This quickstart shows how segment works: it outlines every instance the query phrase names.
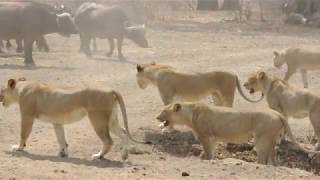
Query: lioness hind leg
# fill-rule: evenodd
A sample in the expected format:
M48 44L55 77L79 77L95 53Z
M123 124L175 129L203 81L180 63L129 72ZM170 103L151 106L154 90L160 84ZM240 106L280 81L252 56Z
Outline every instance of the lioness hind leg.
M103 158L106 153L108 153L113 143L113 142L110 136L109 129L109 124L108 124L111 112L105 113L107 112L96 111L94 112L90 111L89 113L88 111L88 116L92 125L93 125L94 129L96 133L103 143L103 147L100 151L99 153L95 154L92 155L92 159L99 159Z
M121 148L121 156L122 160L126 160L128 157L128 138L124 131L120 126L118 120L117 115L113 115L116 113L114 111L112 114L110 128L111 132L115 135L121 139L121 144L120 142Z
M277 165L277 155L275 147L276 145L276 139L274 139L270 144L270 146L268 147L265 148L270 150L268 150L268 157L267 164L274 165L274 166Z
M269 151L270 143L266 137L255 137L254 140L255 150L256 148L258 159L258 163L261 164L267 164L268 160Z
M66 142L64 130L63 126L59 124L53 124L55 132L60 148L59 155L60 157L64 157L68 156L67 146L68 146L67 142Z
M211 160L213 158L212 151L212 142L211 138L207 137L199 137L199 141L200 141L204 149L204 151L201 155L201 159L206 160Z

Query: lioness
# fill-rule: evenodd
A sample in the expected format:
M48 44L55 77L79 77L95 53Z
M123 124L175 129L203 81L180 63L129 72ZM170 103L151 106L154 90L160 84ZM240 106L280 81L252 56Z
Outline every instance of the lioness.
M287 117L302 118L309 116L312 125L314 129L316 135L318 139L318 143L315 150L320 150L320 142L319 144L320 136L320 98L307 90L303 89L303 90L292 87L288 83L277 78L269 75L265 72L257 72L248 78L248 81L244 85L250 92L252 94L258 91L264 92L262 93L266 95L267 102L269 107L281 113Z
M92 155L92 159L102 158L110 149L113 143L110 134L109 130L116 135L121 138L122 154L122 159L125 160L128 156L128 136L132 141L140 143L139 141L134 140L129 132L125 105L122 96L117 92L113 90L109 91L102 91L102 90L86 88L74 90L69 90L51 87L45 84L37 82L27 81L24 79L10 79L6 88L1 89L0 97L4 107L9 107L11 104L18 103L20 108L21 116L21 134L20 145L13 145L13 150L19 151L24 149L27 140L31 132L33 123L36 118L45 122L52 123L60 146L59 156L67 156L67 143L65 137L63 125L72 123L80 120L87 115L95 131L103 143L103 147L99 153ZM125 131L121 128L117 119L117 110L119 104L124 121Z
M262 111L242 111L227 107L212 107L199 103L178 103L167 105L157 118L161 122L166 126L170 125L185 125L191 128L195 137L198 139L203 146L204 152L201 156L202 159L210 159L214 158L216 144L220 141L231 143L241 143L246 142L254 136L254 143L258 157L258 163L276 165L276 155L275 146L283 130L287 131L290 138L296 146L306 152L308 152L308 150L303 149L295 140L284 116L277 112L270 109Z
M170 66L153 63L149 64L138 64L136 68L137 72L136 76L138 85L142 89L144 89L150 84L156 85L158 89L163 102L166 105L173 102L178 99L182 99L186 101L197 101L207 96L211 95L215 105L220 106L225 106L232 107L236 88L244 99L250 102L259 102L262 98L257 101L251 100L245 96L242 90L237 75L228 72L218 71L205 73L191 74L176 72L175 69ZM163 130L172 130L172 126L170 126Z
M305 88L308 88L307 71L308 70L320 70L320 52L316 52L304 49L298 48L290 48L285 51L285 52L281 53L281 52L274 51L274 66L280 69L282 65L286 63L288 68L284 78L284 81L288 81L291 76L298 70L301 72L302 78L303 83Z

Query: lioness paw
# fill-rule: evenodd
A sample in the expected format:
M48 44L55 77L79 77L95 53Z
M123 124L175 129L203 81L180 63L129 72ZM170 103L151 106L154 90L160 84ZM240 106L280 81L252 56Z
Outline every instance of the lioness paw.
M68 157L68 153L65 151L60 151L58 155L59 157L63 158Z
M121 152L121 157L123 161L124 161L128 159L128 154L129 154L127 149L124 148Z
M211 155L207 155L207 154L203 152L200 156L201 159L204 160L211 160L212 158L212 156Z
M102 157L100 153L96 153L98 154L93 154L91 157L92 160L102 159Z
M24 147L22 147L19 145L12 145L11 147L12 151L23 151Z

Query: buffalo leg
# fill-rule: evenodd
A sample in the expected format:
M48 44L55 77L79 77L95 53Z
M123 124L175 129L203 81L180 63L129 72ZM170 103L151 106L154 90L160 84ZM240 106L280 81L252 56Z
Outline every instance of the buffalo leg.
M83 42L82 40L83 44L83 50L87 57L91 57L92 53L91 55L90 43L91 39L89 36L85 35L83 36L82 37Z
M121 37L117 39L117 46L118 52L118 56L120 60L125 60L125 58L122 53L122 47L123 37Z
M108 38L110 49L108 53L106 55L109 57L111 57L113 53L114 49L114 39L112 38Z
M82 34L79 35L80 39L80 47L79 52L83 52L84 51L84 47L83 36Z
M93 50L96 51L97 51L97 47L96 38L92 38L92 42Z
M49 50L50 52L49 47L46 40L44 36L39 37L36 41L36 44L38 48L40 51L44 50L45 52L49 52Z
M22 39L21 38L17 38L16 41L17 47L16 52L20 53L24 51L23 50Z
M7 40L6 44L6 48L9 49L13 46L12 45L10 41L11 40Z
M32 54L33 44L35 40L34 38L26 38L24 41L24 51L25 59L24 63L27 65L33 65L35 64L33 59Z

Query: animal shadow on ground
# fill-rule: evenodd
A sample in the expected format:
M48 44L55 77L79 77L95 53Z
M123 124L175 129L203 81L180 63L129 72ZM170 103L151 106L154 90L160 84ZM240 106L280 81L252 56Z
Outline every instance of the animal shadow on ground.
M32 66L21 65L13 64L2 64L4 65L0 65L0 69L7 69L18 70L16 69L31 70L44 69L61 70L74 70L74 68L68 67L63 67L47 66L36 66L38 65Z
M156 130L145 128L145 137L147 141L153 142L155 149L161 152L164 152L181 158L191 156L199 156L203 150L202 146L199 143L193 136L192 132L183 132L175 131L168 133L161 133L160 130ZM287 167L292 168L297 168L305 170L313 173L320 176L320 153L311 155L297 149L293 143L289 141L282 140L280 144L276 147L278 156L278 165ZM221 144L217 145L216 153L215 155L217 159L233 158L240 159L247 162L256 162L257 156L253 145L250 141L249 143L239 144L226 144L228 145Z
M96 160L89 160L77 158L73 157L63 158L57 156L43 155L31 154L25 151L17 152L5 151L5 153L16 157L24 157L33 160L41 161L45 161L60 162L70 163L78 165L92 166L102 168L122 168L124 167L124 163L119 161L115 161L106 159Z

